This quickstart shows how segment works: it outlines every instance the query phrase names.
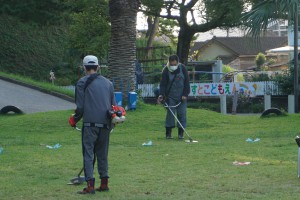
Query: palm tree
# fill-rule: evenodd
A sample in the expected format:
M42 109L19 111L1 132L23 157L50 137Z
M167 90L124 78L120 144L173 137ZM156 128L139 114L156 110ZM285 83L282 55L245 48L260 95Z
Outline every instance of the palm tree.
M294 84L295 106L295 112L298 112L299 108L298 103L299 98L298 97L299 94L298 89L298 20L298 13L300 4L299 0L264 0L255 5L251 10L242 17L242 19L248 27L249 33L253 35L254 37L258 37L261 33L261 32L266 30L269 23L276 20L281 19L286 19L290 21L288 22L294 21Z
M135 89L135 70L136 48L136 21L138 9L140 5L139 0L109 0L109 13L111 21L111 37L109 55L108 59L109 71L109 75L110 79L114 82L114 86L116 91L122 91L126 93Z

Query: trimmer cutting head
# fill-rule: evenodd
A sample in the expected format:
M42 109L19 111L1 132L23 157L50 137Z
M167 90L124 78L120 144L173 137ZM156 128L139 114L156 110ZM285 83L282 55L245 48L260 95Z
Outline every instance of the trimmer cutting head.
M197 143L199 142L190 138L189 140L185 140L186 143Z
M76 177L70 180L71 181L67 184L70 185L79 185L85 182L85 177L83 176L80 176Z
M174 117L177 122L180 126L186 135L188 136L189 140L185 140L186 143L198 143L198 141L192 139L191 136L190 136L182 125L180 121L178 119L174 113L170 108L173 107L178 107L181 103L181 102L174 106L170 106L165 102L164 101L165 106L163 107L167 108Z

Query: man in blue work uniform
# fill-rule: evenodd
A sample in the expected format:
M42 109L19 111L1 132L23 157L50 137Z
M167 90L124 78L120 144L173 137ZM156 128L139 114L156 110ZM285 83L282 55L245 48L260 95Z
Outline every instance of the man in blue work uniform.
M188 73L186 69L183 64L179 63L179 59L177 55L173 55L169 57L168 62L165 68L163 69L158 99L158 102L161 102L164 98L169 108L167 110L166 121L165 119L166 137L168 139L172 139L172 130L175 126L175 119L169 109L175 114L177 112L177 117L184 129L186 126L186 121L187 121L186 117L187 99L190 92L190 87ZM184 139L183 133L184 131L177 123L178 131L178 139Z
M108 111L112 109L112 105L116 105L114 93L113 84L107 79L97 73L99 66L97 57L90 55L83 58L83 65L87 74L76 83L75 98L76 107L75 114L70 117L69 122L72 127L75 127L77 122L83 117L82 143L85 178L87 182L87 186L88 187L77 193L82 194L94 194L95 192L94 186L95 182L95 178L93 177L94 165L94 153L97 160L97 165L99 176L101 180L101 186L95 189L98 191L108 191L108 156L109 138L112 127L111 119L108 115Z

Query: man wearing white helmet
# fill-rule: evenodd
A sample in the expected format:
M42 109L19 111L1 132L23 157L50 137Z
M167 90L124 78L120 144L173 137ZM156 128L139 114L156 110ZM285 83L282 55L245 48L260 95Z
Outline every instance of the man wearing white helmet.
M184 128L186 127L186 118L187 98L190 92L190 87L188 73L184 65L179 63L179 59L177 55L171 55L168 60L167 66L163 69L159 93L158 102L161 102L164 98L173 113L177 113L177 118ZM167 139L172 139L172 130L175 126L175 119L169 109L167 109L166 122L165 120L166 136ZM178 139L184 139L183 133L183 129L177 124L178 130Z
M108 163L107 156L108 158L109 135L112 128L111 119L108 115L108 111L111 111L112 105L116 105L114 93L113 84L107 79L97 73L99 66L97 57L92 55L84 56L83 63L86 72L86 76L82 77L76 84L75 97L76 109L75 114L70 117L69 124L73 127L75 127L77 122L83 117L82 142L83 158L85 178L87 182L87 186L88 187L77 193L82 194L94 194L95 192L94 186L95 182L95 179L93 175L94 167L93 163L94 157L94 153L97 160L97 165L99 176L101 180L101 186L95 189L98 191L108 191Z

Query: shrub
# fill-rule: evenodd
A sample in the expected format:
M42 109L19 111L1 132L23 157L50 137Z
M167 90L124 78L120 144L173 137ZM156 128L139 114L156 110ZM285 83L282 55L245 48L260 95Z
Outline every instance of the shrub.
M262 53L258 53L258 54L255 59L256 64L257 68L257 71L261 71L263 68L264 63L265 65L266 59L266 58L264 54Z

